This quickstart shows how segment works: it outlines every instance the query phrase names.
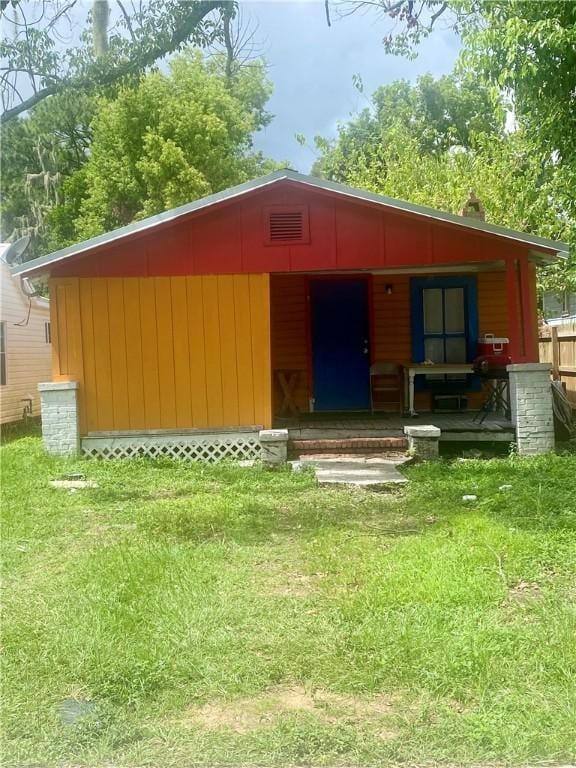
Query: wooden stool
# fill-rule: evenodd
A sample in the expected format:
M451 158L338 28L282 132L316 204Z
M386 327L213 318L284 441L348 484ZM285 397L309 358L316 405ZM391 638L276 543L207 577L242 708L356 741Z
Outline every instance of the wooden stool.
M301 371L288 369L275 370L277 380L280 386L282 392L283 398L282 404L280 410L280 415L298 415L300 411L294 400L295 391L300 380L300 375Z

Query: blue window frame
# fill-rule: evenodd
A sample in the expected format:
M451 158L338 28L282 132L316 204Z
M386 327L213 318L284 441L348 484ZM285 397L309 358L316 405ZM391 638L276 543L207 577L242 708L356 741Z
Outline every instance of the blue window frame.
M458 363L472 362L476 356L478 331L477 280L472 276L455 277L411 278L412 351L413 362L423 362L428 359L434 362ZM478 378L473 376L443 375L416 376L416 389L455 391L465 389L478 389Z

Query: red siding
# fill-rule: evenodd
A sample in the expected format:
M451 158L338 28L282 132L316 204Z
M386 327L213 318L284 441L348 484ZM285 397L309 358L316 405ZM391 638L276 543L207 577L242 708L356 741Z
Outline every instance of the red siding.
M249 195L191 215L186 219L170 222L93 250L53 267L52 276L165 276L169 275L304 272L331 270L358 270L417 265L448 264L521 258L528 248L489 234L463 230L457 226L363 202L346 199L333 193L311 189L288 182L282 182ZM271 205L305 205L309 210L310 243L267 246L264 209Z

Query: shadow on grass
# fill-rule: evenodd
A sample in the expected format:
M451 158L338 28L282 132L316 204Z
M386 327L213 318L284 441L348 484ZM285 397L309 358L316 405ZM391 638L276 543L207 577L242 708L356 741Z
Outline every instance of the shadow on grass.
M157 537L164 537L194 543L213 541L255 544L264 544L277 537L287 538L312 537L319 531L347 529L353 534L361 530L374 535L413 533L420 528L411 517L407 518L402 508L402 490L376 493L361 489L319 487L311 471L294 473L289 470L271 471L257 465L252 468L243 468L230 464L184 464L172 461L139 461L115 463L113 468L101 462L91 463L89 475L99 483L100 488L88 491L86 497L92 505L117 505L137 523L139 529Z
M574 456L550 454L529 459L514 456L489 460L445 461L426 463L405 469L410 481L407 487L382 493L363 489L317 487L312 474L298 475L228 467L212 467L174 489L172 498L158 498L148 488L139 496L145 508L142 525L156 535L191 541L215 540L240 543L264 543L275 536L313 538L317 531L347 531L385 537L419 533L432 536L441 528L450 528L472 514L521 530L564 533L576 530L576 461ZM462 497L473 494L478 500L471 505Z
M197 543L208 541L255 545L266 544L273 540L310 539L332 530L335 534L344 530L352 535L390 536L413 535L421 530L422 524L396 511L392 511L382 499L373 498L367 503L359 504L353 499L338 498L338 492L333 492L332 498L327 494L323 500L308 496L304 493L293 493L280 504L256 499L244 498L229 506L212 505L210 509L189 505L151 509L142 525L155 536L164 536ZM322 500L325 506L319 506Z
M99 487L85 490L69 500L70 505L88 505L100 514L110 514L114 523L129 519L143 534L188 543L219 542L256 545L279 539L310 539L329 532L389 538L407 535L435 535L458 527L459 521L472 515L522 530L565 533L576 530L576 456L551 454L524 460L514 456L484 460L443 460L403 468L410 481L407 486L382 492L346 487L319 488L311 472L269 471L258 465L248 468L231 463L212 464L183 462L172 459L155 459L50 461L43 465L40 441L30 441L30 446L16 443L8 450L33 462L37 472L27 493L35 493L51 479L72 472L82 472ZM473 504L463 502L463 496L472 494L478 498ZM13 482L20 482L16 461Z
M39 416L28 419L2 425L0 429L0 445L4 445L26 437L41 437L41 420Z
M496 458L489 460L455 460L417 466L409 470L410 484L406 502L408 508L416 509L425 514L440 514L441 518L448 522L471 513L493 519L504 525L528 531L559 532L576 531L576 461L573 455L547 454L530 458L522 458L512 455L507 458ZM463 496L476 496L476 502L465 502Z
M576 530L576 462L573 456L552 455L525 460L514 457L485 460L446 460L418 465L405 470L410 479L409 486L385 492L375 492L364 489L318 487L311 473L271 472L260 467L242 468L232 464L184 464L170 460L141 460L110 463L100 461L84 465L93 469L100 488L88 492L92 505L119 505L133 513L140 530L154 536L192 543L217 542L256 545L279 539L311 538L330 529L337 535L344 531L351 534L390 537L419 534L431 535L458 525L459 519L475 515L524 530L561 533ZM463 501L463 495L478 496L472 505Z

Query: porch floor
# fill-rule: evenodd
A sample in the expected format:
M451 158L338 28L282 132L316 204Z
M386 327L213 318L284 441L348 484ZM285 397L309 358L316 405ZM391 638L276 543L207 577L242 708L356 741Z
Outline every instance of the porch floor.
M344 439L358 437L395 437L403 435L404 426L433 425L441 429L441 441L514 441L515 433L512 423L501 415L488 413L481 423L478 418L478 412L472 411L450 413L432 412L422 412L416 417L395 413L303 413L295 417L275 417L274 428L288 428L290 439Z

